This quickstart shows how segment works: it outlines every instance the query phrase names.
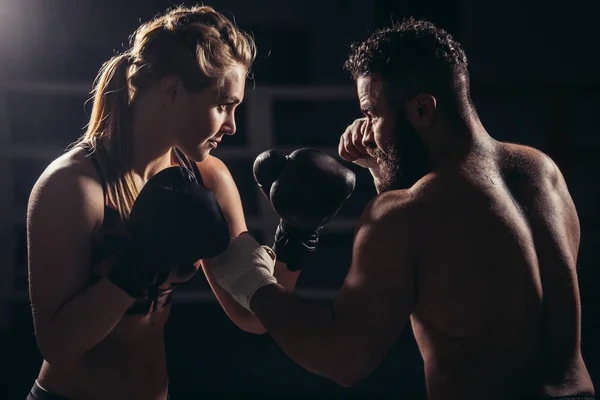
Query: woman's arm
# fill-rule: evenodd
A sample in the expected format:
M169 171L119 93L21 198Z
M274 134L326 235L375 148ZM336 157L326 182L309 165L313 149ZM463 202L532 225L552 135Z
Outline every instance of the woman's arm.
M57 363L79 357L104 339L116 325L134 300L123 291L104 278L89 287L91 233L102 216L103 199L102 188L83 163L69 160L65 157L51 164L35 184L30 196L27 216L29 287L37 343L44 358L51 363Z
M234 237L247 230L243 209L238 189L228 169L223 162L214 157L210 157L198 165L205 184L215 195L221 207L228 222L231 236ZM245 309L217 284L209 268L211 259L202 260L203 271L217 299L230 319L240 328L248 332L260 334L267 331L253 313ZM280 284L290 290L294 288L300 272L294 272L288 271L284 263L277 262L274 274Z

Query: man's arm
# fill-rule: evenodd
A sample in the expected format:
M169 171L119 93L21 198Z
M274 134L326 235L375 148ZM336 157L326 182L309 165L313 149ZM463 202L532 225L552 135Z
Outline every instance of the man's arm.
M333 307L302 299L279 285L272 284L257 290L251 301L251 308L281 348L296 362L312 372L329 378L344 386L351 386L364 378L377 366L399 336L409 320L415 299L415 261L410 242L410 216L405 192L396 191L378 196L366 208L359 224L354 243L352 265Z
M243 209L238 189L228 169L223 162L213 156L198 165L205 184L214 194L222 209L229 226L231 236L234 237L247 230ZM232 298L230 294L221 288L215 280L210 267L211 259L201 260L204 273L212 290L228 317L241 329L251 333L261 334L267 332L257 317L241 306ZM278 262L275 267L275 276L286 289L294 289L299 273L288 271L285 264Z
M542 346L547 382L559 386L562 382L564 371L568 369L575 358L581 356L580 342L581 338L581 303L578 278L576 268L581 234L577 211L563 176L556 164L546 155L536 150L520 147L522 157L527 159L532 172L530 176L523 180L519 188L523 203L528 205L528 218L535 245L543 294L543 305L542 326L544 334L540 342Z
M367 150L367 145L375 146L373 138L371 125L368 118L364 117L355 120L352 124L347 127L345 131L341 136L338 146L338 152L341 158L348 162L352 162L364 168L368 168L373 178L377 193L380 194L382 178L382 173L379 165L375 157L371 156Z

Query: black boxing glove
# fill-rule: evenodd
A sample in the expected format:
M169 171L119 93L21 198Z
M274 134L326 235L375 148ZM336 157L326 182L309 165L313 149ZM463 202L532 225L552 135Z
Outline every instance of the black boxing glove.
M319 232L338 212L355 188L355 174L335 159L318 150L306 148L296 150L286 157L274 149L261 153L256 159L253 166L254 177L259 187L281 219L276 231L273 248L279 260L286 263L289 270L296 271L301 270L301 261L307 253L314 252L318 244Z
M116 262L112 267L107 278L133 297L141 297L151 288L156 288L166 281L172 268L176 268L184 264L191 264L202 258L211 258L223 252L228 246L230 238L229 228L219 204L210 190L197 182L192 172L182 167L170 167L159 172L145 184L134 203L127 223L129 236L125 244L118 253Z

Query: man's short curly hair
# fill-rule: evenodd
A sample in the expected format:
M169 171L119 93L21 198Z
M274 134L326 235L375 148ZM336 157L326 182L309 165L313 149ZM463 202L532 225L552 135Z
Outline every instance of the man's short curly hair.
M423 91L440 97L451 93L468 96L469 88L469 81L466 55L461 45L447 32L428 21L409 18L390 27L377 30L364 42L352 44L349 57L344 66L354 79L364 76L376 75L381 78L388 95L407 99Z

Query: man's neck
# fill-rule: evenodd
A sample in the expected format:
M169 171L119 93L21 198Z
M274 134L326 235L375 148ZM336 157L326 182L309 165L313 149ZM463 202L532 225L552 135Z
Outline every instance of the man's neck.
M443 166L444 164L460 162L475 149L479 148L491 139L478 117L474 115L469 118L466 118L452 124L447 124L434 135L433 134L428 143L430 162L433 169Z

